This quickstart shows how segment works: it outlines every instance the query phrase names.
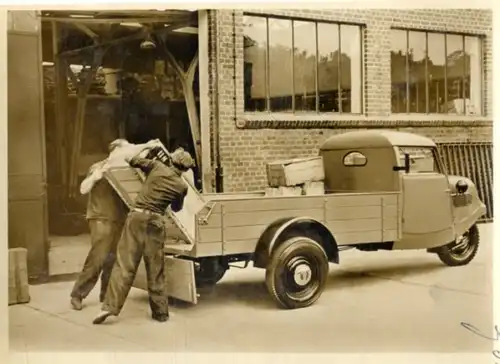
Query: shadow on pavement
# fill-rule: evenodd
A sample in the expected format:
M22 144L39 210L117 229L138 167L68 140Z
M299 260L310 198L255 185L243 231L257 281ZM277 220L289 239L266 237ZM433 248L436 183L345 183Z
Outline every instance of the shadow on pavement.
M170 305L176 309L185 309L194 310L201 305L205 309L211 306L220 306L231 303L243 306L250 306L257 309L272 310L276 310L277 306L269 294L266 287L264 280L259 279L248 281L223 281L213 287L198 288L199 297L198 305L194 305L173 299L169 300ZM354 268L351 270L344 270L331 266L331 271L326 285L325 292L334 290L351 288L369 285L376 285L380 279L389 278L394 280L426 273L431 273L437 270L449 269L439 262L417 262L415 263L397 263L390 266L364 267ZM146 291L143 295L135 297L134 300L148 302L148 297Z

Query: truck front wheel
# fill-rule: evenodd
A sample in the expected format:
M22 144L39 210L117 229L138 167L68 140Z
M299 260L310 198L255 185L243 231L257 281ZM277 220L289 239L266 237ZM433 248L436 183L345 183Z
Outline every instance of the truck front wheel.
M280 307L287 309L303 308L311 305L318 300L322 293L326 284L328 273L328 259L324 250L320 244L313 240L306 237L293 237L282 243L272 254L271 260L266 272L266 284L269 292Z
M477 253L479 245L479 231L477 225L473 225L461 238L458 242L454 242L437 249L436 251L439 258L442 262L449 266L462 266L467 264L474 258Z

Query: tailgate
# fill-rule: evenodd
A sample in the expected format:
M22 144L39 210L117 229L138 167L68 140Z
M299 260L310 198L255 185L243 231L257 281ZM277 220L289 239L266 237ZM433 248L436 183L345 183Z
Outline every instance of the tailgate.
M182 245L184 250L192 250L196 241L196 214L205 207L206 202L195 188L189 171L182 176L188 187L188 192L185 198L183 210L174 213L169 207L165 214L165 221L167 232L166 245ZM166 276L168 284L167 289L169 296L181 300L196 303L197 299L194 276L194 265L193 261L166 257ZM145 177L140 170L129 167L112 167L104 172L104 176L117 193L129 208L133 207L135 199L140 191ZM147 290L145 270L142 262L133 286L138 288Z

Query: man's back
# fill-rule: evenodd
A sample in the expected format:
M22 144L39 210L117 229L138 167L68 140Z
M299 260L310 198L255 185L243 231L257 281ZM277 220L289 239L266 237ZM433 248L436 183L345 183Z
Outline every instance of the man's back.
M87 205L87 213L86 215L87 219L106 219L112 221L122 221L125 219L127 212L127 207L111 186L104 178L95 183L89 194Z
M137 197L135 203L136 208L146 209L158 213L163 214L169 205L183 199L187 193L188 187L179 174L172 169L161 162L137 158L134 158L130 164L140 168L148 175L140 192Z

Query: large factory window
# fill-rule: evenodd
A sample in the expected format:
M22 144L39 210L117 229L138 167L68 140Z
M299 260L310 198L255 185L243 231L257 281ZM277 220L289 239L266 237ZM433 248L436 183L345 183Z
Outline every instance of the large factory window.
M392 113L456 114L461 115L482 115L482 72L481 41L480 37L467 35L393 29L392 34L391 64L392 90Z
M292 112L328 112L362 114L362 26L261 16L248 15L244 16L244 59L245 111Z

